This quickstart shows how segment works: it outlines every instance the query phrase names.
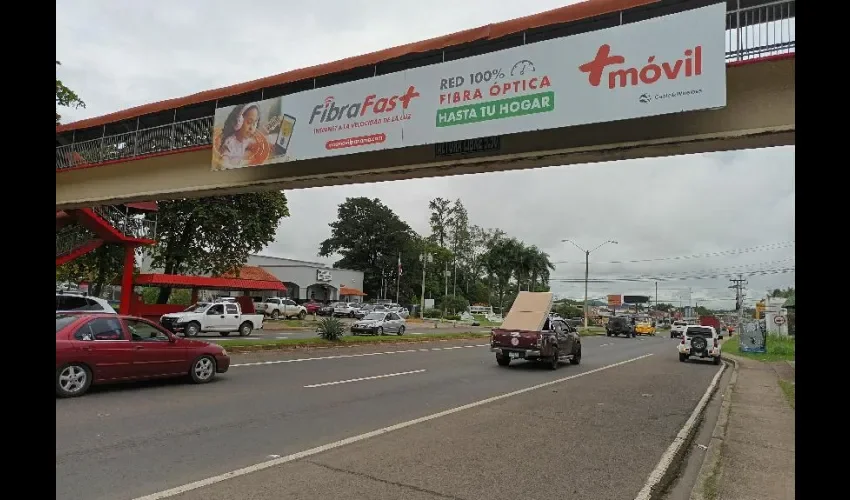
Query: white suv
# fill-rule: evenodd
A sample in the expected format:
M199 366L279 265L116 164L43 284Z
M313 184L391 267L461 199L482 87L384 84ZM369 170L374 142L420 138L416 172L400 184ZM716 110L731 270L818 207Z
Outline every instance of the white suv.
M718 335L714 327L708 326L686 325L681 341L678 345L679 360L683 362L687 361L690 357L698 357L701 359L712 358L714 364L719 365L721 361L721 349Z

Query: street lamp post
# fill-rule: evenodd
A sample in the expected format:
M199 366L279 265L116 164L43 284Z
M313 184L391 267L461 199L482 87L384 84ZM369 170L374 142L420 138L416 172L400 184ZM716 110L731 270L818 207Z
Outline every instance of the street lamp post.
M590 250L586 250L570 239L563 239L562 243L569 242L585 254L585 281L584 279L585 288L583 312L583 319L584 327L588 328L588 292L589 270L589 255L606 244L610 243L614 244L618 244L618 242L613 240L608 240L598 245L594 248Z
M423 272L422 275L420 313L420 319L424 319L425 297L425 287L426 271L427 263L433 262L433 258L432 254L428 253L423 253L419 255L419 259L422 263Z

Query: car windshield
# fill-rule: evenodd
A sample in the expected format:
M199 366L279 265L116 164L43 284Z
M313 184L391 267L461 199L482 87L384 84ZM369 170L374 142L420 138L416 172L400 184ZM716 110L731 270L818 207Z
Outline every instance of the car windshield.
M56 333L57 333L66 326L72 323L79 315L61 314L56 314Z
M382 313L374 312L367 315L362 319L367 320L383 320L385 317L385 313Z
M689 327L686 332L689 335L696 335L711 336L712 334L711 329L703 327Z
M204 310L209 304L210 303L203 302L199 302L199 303L192 305L185 309L184 308L184 312L195 312Z

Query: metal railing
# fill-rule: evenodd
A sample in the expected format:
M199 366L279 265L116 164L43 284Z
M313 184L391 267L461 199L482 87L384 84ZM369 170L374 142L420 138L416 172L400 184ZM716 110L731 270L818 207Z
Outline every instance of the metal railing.
M89 165L208 145L212 144L213 115L139 130L56 147L56 169L60 170L83 165ZM795 0L783 0L727 12L726 49L726 60L730 62L754 59L795 52Z
M66 254L95 238L95 235L83 227L78 225L72 225L59 229L56 234L56 257Z
M157 222L155 218L148 219L146 215L130 213L128 209L110 205L105 205L91 208L95 213L124 235L128 237L154 240L156 237L156 228Z
M795 52L795 36L796 4L795 0L783 0L727 12L726 58L728 62L756 59Z

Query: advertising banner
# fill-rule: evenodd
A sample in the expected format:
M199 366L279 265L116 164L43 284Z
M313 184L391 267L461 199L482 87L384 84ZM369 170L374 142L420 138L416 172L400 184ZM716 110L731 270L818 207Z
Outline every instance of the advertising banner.
M719 4L612 28L522 46L491 53L242 105L216 109L214 124L213 169L218 170L420 145L432 144L721 107L726 106L725 27L726 3Z
M623 303L622 299L622 295L608 295L607 298L607 303L609 307L618 307L622 305Z

